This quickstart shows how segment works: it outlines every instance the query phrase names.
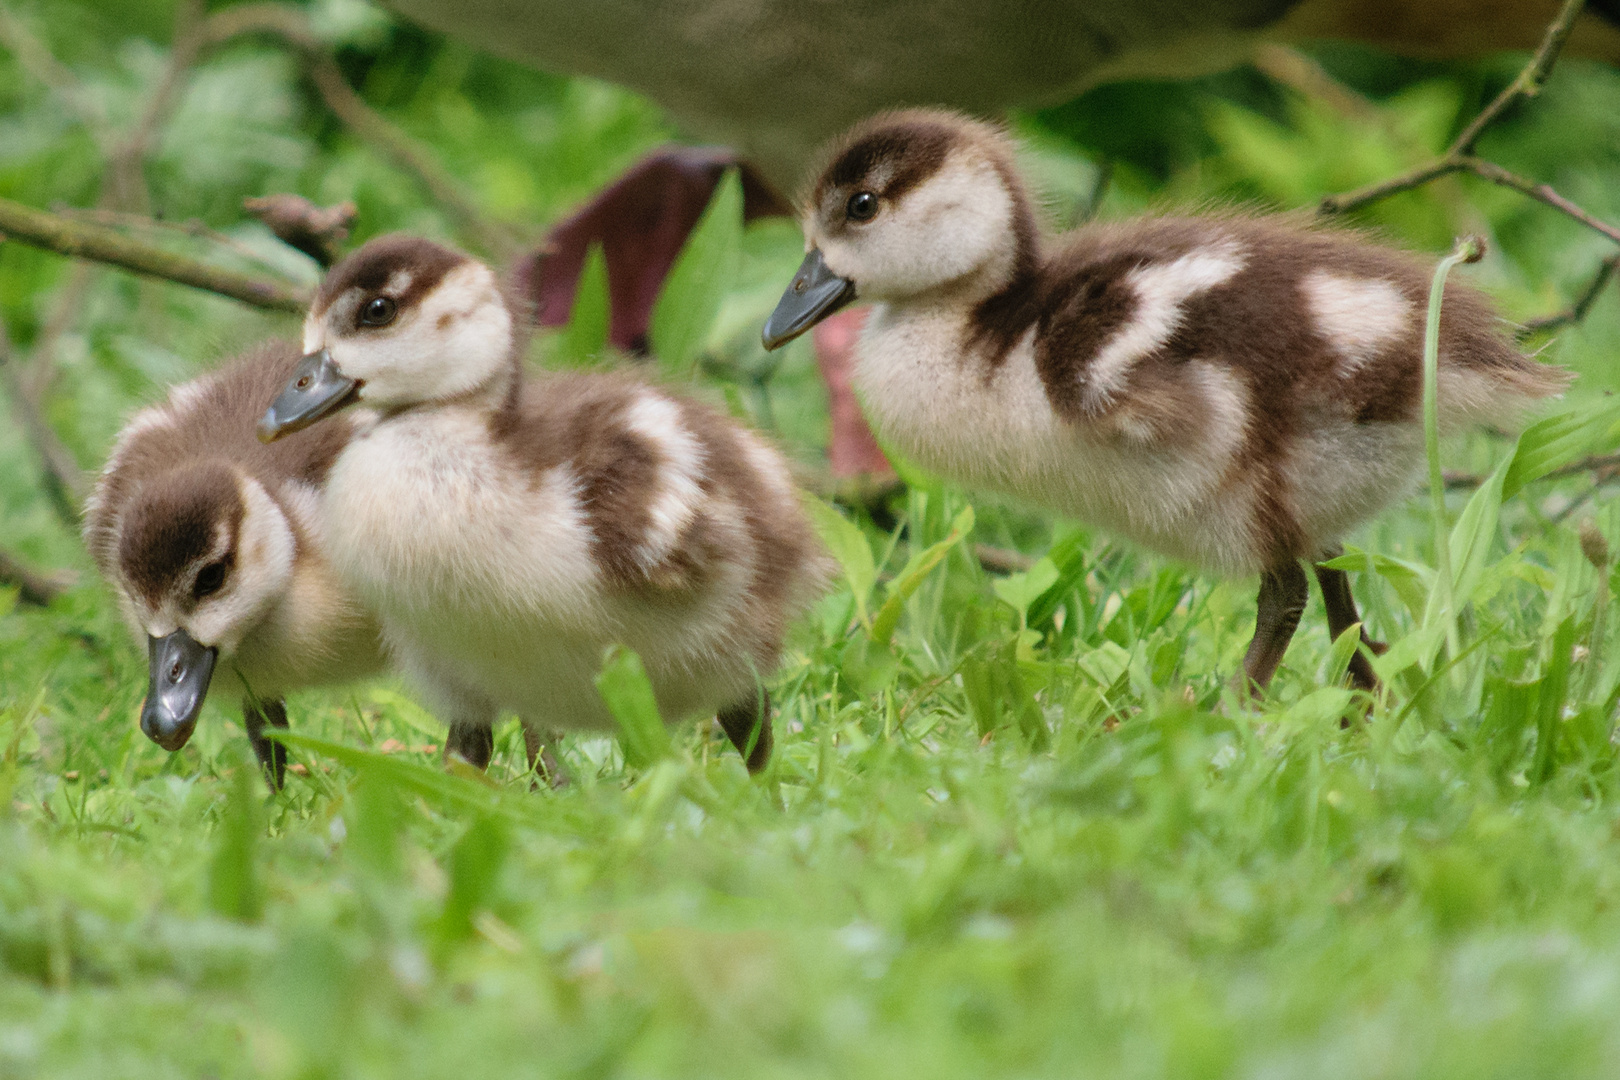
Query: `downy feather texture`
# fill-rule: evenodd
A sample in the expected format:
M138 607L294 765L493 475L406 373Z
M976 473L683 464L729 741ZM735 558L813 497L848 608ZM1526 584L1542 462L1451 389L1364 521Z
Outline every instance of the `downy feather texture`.
M229 361L215 371L171 388L166 400L136 412L120 432L86 506L83 537L98 567L115 592L124 617L141 642L184 630L201 645L220 651L207 692L254 698L278 711L282 695L303 687L348 681L380 671L384 661L378 627L353 592L336 577L324 556L318 500L329 471L353 429L348 419L267 447L253 438L251 427L301 360L296 345L272 341Z
M708 407L620 373L526 375L519 357L519 321L493 273L482 264L422 239L389 236L366 245L332 270L305 323L305 350L325 350L340 373L354 380L364 431L337 457L323 503L332 559L340 574L379 614L392 655L451 726L450 747L480 766L488 762L488 728L503 707L550 728L609 728L612 722L593 684L607 644L620 643L639 653L667 720L720 712L729 735L757 719L760 683L775 671L788 622L822 590L829 570L781 457L764 439ZM770 752L768 718L754 749ZM368 315L388 310L386 326Z
M1430 263L1346 230L1318 227L1290 217L1226 213L1091 224L1054 238L1042 238L1008 138L998 128L946 111L910 110L877 115L832 144L803 204L807 262L766 332L774 345L849 300L874 304L857 345L854 383L875 428L888 444L929 471L1064 513L1215 573L1286 578L1284 613L1304 604L1306 585L1297 562L1333 554L1346 532L1412 492L1423 463L1421 353ZM1443 428L1512 423L1527 405L1565 389L1570 375L1520 354L1483 296L1455 282L1445 289L1439 359L1439 407ZM826 301L808 312L793 297L814 280ZM1341 616L1356 622L1347 586L1333 582ZM1358 659L1356 681L1368 685L1371 671Z

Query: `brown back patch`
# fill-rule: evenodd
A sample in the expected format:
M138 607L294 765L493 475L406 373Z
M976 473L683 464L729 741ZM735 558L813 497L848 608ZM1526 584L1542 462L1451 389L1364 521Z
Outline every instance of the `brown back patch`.
M117 553L123 578L151 602L156 603L177 584L188 568L214 550L221 525L228 536L227 559L233 551L245 509L232 471L224 462L197 462L171 471L148 482L126 509Z
M323 485L333 462L352 436L352 418L338 417L264 445L255 437L255 424L291 377L301 357L301 349L288 342L268 342L227 363L214 372L188 383L190 407L178 409L166 404L155 406L167 419L120 438L114 449L114 469L101 475L86 513L85 534L87 546L104 574L113 579L120 574L120 523L127 530L125 510L149 488L173 472L210 463L232 465L258 480L274 499L286 482L301 482L317 488Z

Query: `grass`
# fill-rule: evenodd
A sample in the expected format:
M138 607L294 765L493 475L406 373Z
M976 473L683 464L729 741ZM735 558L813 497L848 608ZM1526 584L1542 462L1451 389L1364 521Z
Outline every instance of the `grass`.
M294 775L280 795L265 790L235 718L211 706L187 750L166 756L135 727L146 667L75 542L41 495L30 449L14 427L0 428L0 543L45 564L78 566L84 583L44 611L0 593L0 1077L629 1076L1589 1077L1620 1075L1620 781L1612 738L1619 665L1609 607L1620 510L1586 479L1535 480L1558 463L1620 442L1601 389L1615 381L1620 319L1611 298L1552 348L1584 378L1555 421L1517 445L1482 434L1446 447L1446 464L1491 477L1480 493L1447 496L1452 604L1431 606L1441 545L1418 499L1362 529L1347 556L1391 692L1375 701L1339 687L1348 653L1328 640L1315 598L1268 699L1249 708L1228 689L1253 625L1254 582L1207 579L1080 529L923 480L893 505L905 532L823 513L847 578L801 625L771 690L778 705L775 763L754 781L716 730L678 727L669 743L569 736L560 749L572 786L531 792L515 724L502 726L489 778L446 772L431 750L443 729L388 680L292 699ZM453 162L480 198L512 217L554 218L667 130L653 109L606 86L536 77L398 27L343 54L374 102ZM1306 203L1439 142L1486 69L1448 76L1425 69L1379 99L1399 139L1292 100L1275 109L1194 87L1202 158L1161 180L1123 160L1104 210L1117 217L1164 198L1218 195ZM667 355L664 376L726 402L812 457L824 422L807 353L766 361L750 338L798 258L794 229L771 221L746 229L713 214L701 242L732 274L687 271L654 337L730 376L697 378ZM450 227L383 166L297 111L295 86L248 50L216 61L211 79L252 81L262 112L237 156L217 159L205 124L167 144L155 198L178 217L272 186L361 201L363 229ZM236 344L288 326L109 274L94 282L81 326L65 340L52 419L86 463L98 459L124 411ZM1381 222L1435 248L1486 217L1494 254L1473 274L1517 316L1554 308L1601 253L1558 224L1485 192L1474 206L1449 191L1408 195ZM1620 168L1597 131L1620 111L1620 78L1572 64L1545 97L1583 103L1572 128L1517 119L1492 152L1539 176L1575 168L1575 190L1612 218ZM3 61L0 95L31 142L0 140L0 193L90 202L83 144ZM0 307L28 341L63 281L60 262L1 245ZM1087 176L1086 111L1130 88L1018 121L1050 172ZM601 362L600 277L567 328L537 349L548 363ZM971 558L967 540L1039 556L1028 574L992 578ZM93 38L76 61L96 85L134 80ZM180 182L196 158L215 166L206 204ZM434 74L412 93L405 56Z

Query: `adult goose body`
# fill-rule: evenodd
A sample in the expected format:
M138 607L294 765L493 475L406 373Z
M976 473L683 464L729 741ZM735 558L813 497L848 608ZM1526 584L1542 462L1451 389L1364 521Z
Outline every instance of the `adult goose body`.
M763 767L771 750L768 702L760 683L775 670L787 623L818 591L827 569L781 458L764 440L708 408L627 376L593 373L524 376L517 321L494 274L485 265L425 240L395 235L368 243L330 271L305 325L306 365L264 417L261 438L302 428L347 405L360 407L364 428L337 459L323 504L334 562L342 576L378 613L392 654L451 727L447 748L482 768L492 753L491 724L502 707L554 728L607 728L612 722L594 685L606 645L620 643L638 652L667 719L716 713L752 771Z
M1008 140L997 129L948 112L910 111L882 115L856 128L831 147L802 212L808 256L764 330L766 346L775 348L850 301L874 304L857 347L855 385L880 436L921 466L966 484L1001 491L1112 531L1149 548L1223 575L1261 574L1257 627L1243 667L1250 687L1267 686L1297 625L1309 592L1302 564L1333 555L1349 530L1410 493L1423 462L1421 352L1429 269L1420 259L1358 236L1285 219L1228 214L1096 224L1043 241ZM1438 406L1443 427L1510 422L1527 404L1561 391L1569 377L1516 351L1482 295L1451 284L1441 326ZM1334 634L1360 621L1344 572L1315 567ZM1369 662L1358 653L1350 670L1358 686L1376 685Z
M211 693L239 697L252 746L275 784L282 782L286 751L263 734L266 725L287 726L284 694L303 687L348 681L380 671L384 660L377 626L355 594L342 584L325 558L319 506L320 490L352 430L348 419L267 448L252 437L251 426L299 366L302 351L290 344L270 343L247 353L218 370L172 388L165 401L138 412L122 429L86 508L84 532L87 546L149 654L149 688L140 718L143 731L166 750L178 750L191 738L204 701Z

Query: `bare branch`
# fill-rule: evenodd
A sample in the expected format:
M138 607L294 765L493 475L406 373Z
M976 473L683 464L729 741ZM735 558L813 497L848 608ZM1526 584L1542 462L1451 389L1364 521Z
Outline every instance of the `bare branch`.
M1474 157L1466 156L1459 159L1460 166L1491 182L1519 191L1525 195L1557 210L1620 244L1620 229L1597 218L1555 191L1548 184L1535 182L1519 176L1490 162Z
M1511 83L1465 127L1443 155L1398 176L1350 192L1323 197L1318 212L1324 215L1350 212L1393 195L1415 189L1445 175L1466 172L1513 190L1552 208L1619 244L1620 228L1593 215L1546 184L1522 177L1474 154L1474 147L1484 131L1518 101L1537 96L1542 90L1584 4L1584 0L1566 0L1554 21L1548 26L1540 47ZM1606 260L1589 289L1566 311L1528 324L1518 333L1520 338L1582 319L1614 270L1619 256Z
M357 206L350 200L332 207L320 207L309 200L295 194L279 193L260 198L249 198L244 201L244 209L259 219L283 242L309 256L325 269L336 261L342 243L348 236L357 214Z
M0 235L68 256L113 264L135 272L214 292L261 308L302 313L309 303L309 293L290 282L246 275L147 244L107 228L78 221L0 198Z
M72 453L51 428L35 399L28 393L11 356L9 331L0 323L0 385L11 402L12 410L40 457L45 476L46 492L59 518L74 532L79 528L79 509L89 492L89 485L83 470Z
M1590 472L1601 482L1611 478L1613 473L1620 468L1620 452L1602 455L1591 455L1548 472L1541 479L1558 479ZM1479 487L1487 479L1484 475L1447 472L1444 478L1445 487L1449 490L1465 490Z
M1518 330L1516 336L1522 341L1534 335L1556 329L1582 321L1620 266L1620 251L1601 263L1596 274L1578 299L1569 307L1558 313L1526 321Z
M40 607L48 606L55 597L76 584L76 576L67 571L44 572L33 568L4 550L0 550L0 585L14 586L19 589L18 598L21 602Z
M1545 33L1543 40L1530 62L1518 75L1459 135L1448 151L1447 156L1453 157L1471 154L1480 135L1519 99L1537 96L1542 90L1578 16L1585 6L1585 0L1565 0L1564 5Z
M459 181L443 168L429 150L373 109L347 84L328 47L313 34L302 11L286 3L268 2L242 4L221 10L208 19L207 36L212 47L239 35L261 33L277 37L303 55L307 75L329 109L361 140L373 146L404 170L414 175L435 201L453 217L475 247L505 262L526 248L525 239L510 228L491 223L463 189Z
M207 40L203 23L204 9L202 0L179 0L168 61L140 116L130 131L114 145L108 156L108 176L112 183L103 193L102 203L119 209L147 211L151 203L144 171L146 158L160 129L180 100L191 70Z

